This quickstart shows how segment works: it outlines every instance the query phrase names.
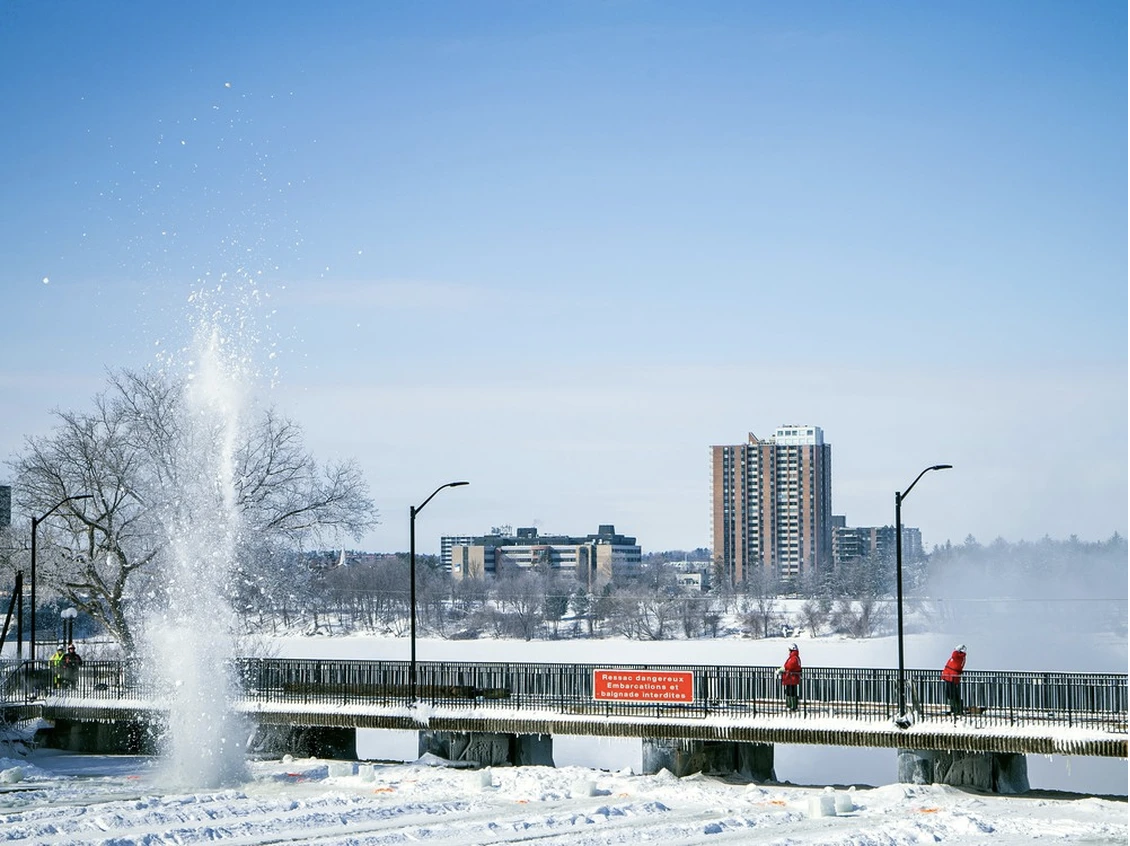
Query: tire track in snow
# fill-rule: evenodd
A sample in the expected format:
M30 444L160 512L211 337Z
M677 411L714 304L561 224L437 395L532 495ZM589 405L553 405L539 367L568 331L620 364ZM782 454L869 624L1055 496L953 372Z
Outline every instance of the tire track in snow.
M33 843L51 846L122 842L154 844L186 844L222 840L230 846L303 842L348 842L356 834L404 835L438 829L427 837L430 842L459 844L501 842L490 833L496 822L512 805L495 802L472 811L463 803L444 803L421 810L423 803L374 803L367 797L285 800L278 803L258 803L252 812L231 814L230 797L209 797L207 802L197 801L201 797L165 798L148 804L143 796L135 800L147 806L139 809L133 801L42 808L0 817L2 843ZM573 810L574 816L599 817L599 813L583 813L580 809L591 806L591 798L537 804L530 809L539 817ZM606 803L600 807L612 809L632 805L632 800ZM529 817L508 823L520 827ZM158 812L162 819L154 821L148 812ZM279 828L290 829L290 834L279 836ZM468 831L476 832L469 841Z

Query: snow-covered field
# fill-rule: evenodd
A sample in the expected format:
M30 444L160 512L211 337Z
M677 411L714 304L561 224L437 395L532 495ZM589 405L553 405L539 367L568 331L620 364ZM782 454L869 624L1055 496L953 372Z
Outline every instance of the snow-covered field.
M429 843L439 846L515 843L571 844L664 843L896 846L921 843L1014 844L1049 841L1067 844L1126 844L1128 839L1126 799L1079 794L1126 794L1126 762L1055 758L1054 769L1068 772L1102 762L1109 769L1091 789L1069 779L1056 793L1036 774L1041 758L1028 758L1033 791L1023 796L999 796L948 787L897 785L894 752L777 745L776 768L780 784L747 784L706 776L638 775L638 742L554 738L556 768L536 767L468 770L429 758L416 761L409 733L378 733L401 736L403 756L388 755L389 737L358 741L361 757L410 759L405 763L332 762L312 759L250 762L247 779L228 789L192 791L170 786L164 761L140 757L82 756L35 749L29 756L0 759L0 842L46 844L367 844ZM777 663L786 644L779 639L646 644L616 641L585 642L420 641L419 659L664 662ZM404 658L405 638L284 638L263 646L280 657ZM896 642L889 638L865 641L797 640L808 666L890 666ZM909 666L927 666L951 646L944 638L917 635L907 641ZM1125 667L1126 643L1114 641L1087 659L1102 664L1075 669L1114 670ZM970 644L970 666L993 668L996 645L987 642L980 650Z
M651 777L577 767L470 770L431 765L432 761L393 765L355 765L305 759L254 763L248 781L233 789L204 792L169 792L161 788L159 764L144 758L77 756L38 751L30 761L0 761L0 781L24 780L0 785L0 842L46 844L267 844L294 843L334 845L426 843L441 846L518 843L575 845L653 842L666 844L849 844L853 846L892 846L927 843L1011 845L1045 840L1066 844L1126 844L1127 803L1108 799L1030 794L1023 797L1001 797L940 786L886 785L869 790L741 784L700 776L677 779L665 771Z

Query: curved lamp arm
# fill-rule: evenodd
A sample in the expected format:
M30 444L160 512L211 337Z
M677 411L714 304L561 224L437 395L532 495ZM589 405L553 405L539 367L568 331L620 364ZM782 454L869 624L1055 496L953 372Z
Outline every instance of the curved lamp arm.
M456 481L444 484L440 486L430 495L424 501L421 505L413 508L413 512L416 513L420 512L434 496L444 489L450 487L464 486L470 483L466 481Z
M947 464L938 464L927 467L923 470L907 488L906 490L899 495L899 499L903 500L907 497L911 490L924 475L928 472L938 470L951 469L953 465Z

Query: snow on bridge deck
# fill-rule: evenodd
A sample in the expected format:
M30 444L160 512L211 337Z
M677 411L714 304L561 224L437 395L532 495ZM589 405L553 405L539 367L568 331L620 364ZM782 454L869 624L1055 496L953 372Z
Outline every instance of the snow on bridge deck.
M234 703L235 710L262 724L328 727L544 735L573 735L687 739L779 744L810 744L840 746L1029 754L1127 757L1127 736L1095 728L1039 725L990 725L976 715L949 721L917 722L900 729L891 719L813 715L711 716L685 719L667 714L610 715L570 714L550 709L517 708L508 709L450 706L359 704L271 703L245 700ZM136 700L96 701L63 696L23 707L48 720L149 721L162 715L163 709L153 703Z

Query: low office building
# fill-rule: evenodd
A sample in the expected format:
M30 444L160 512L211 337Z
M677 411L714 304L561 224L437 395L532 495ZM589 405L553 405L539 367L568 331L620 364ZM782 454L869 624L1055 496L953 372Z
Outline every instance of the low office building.
M711 584L711 561L702 561L682 560L668 562L665 566L673 571L676 585L684 590L695 592L709 591Z
M470 536L457 536L445 535L440 537L440 562L443 569L448 573L452 572L451 559L451 551L454 546L459 545L465 546L471 544L474 539Z
M618 581L638 577L641 567L641 549L635 538L617 534L613 525L600 525L597 533L584 536L540 535L535 527L519 528L512 534L494 534L473 538L470 543L451 545L451 575L455 580L469 579L502 578L528 571L567 575L596 592L614 579Z
M832 554L834 566L838 566L857 560L874 556L881 561L894 563L895 558L895 546L896 530L894 526L868 527L851 527L846 525L846 519L842 516L836 516L833 521L832 538ZM921 560L924 556L920 529L912 527L902 526L902 552L904 561L911 562Z

